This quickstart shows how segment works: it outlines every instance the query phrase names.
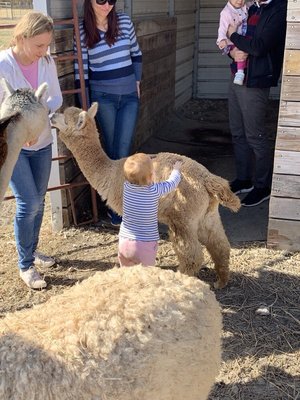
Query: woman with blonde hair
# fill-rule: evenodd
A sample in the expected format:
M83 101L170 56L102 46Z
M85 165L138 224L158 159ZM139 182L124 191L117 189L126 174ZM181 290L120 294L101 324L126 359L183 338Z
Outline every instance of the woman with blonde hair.
M56 261L36 251L44 210L44 201L51 169L52 151L52 137L50 122L41 133L37 141L24 144L14 169L10 185L16 199L17 206L14 224L15 237L18 256L18 264L21 278L28 287L36 289L47 287L45 280L36 271L35 266L52 266ZM0 78L5 78L13 89L24 88L36 89L43 82L48 83L48 92L47 105L51 113L55 112L62 104L62 96L59 84L56 68L54 61L48 53L48 49L53 37L54 28L52 19L39 12L32 11L24 15L14 28L12 42L9 48L0 52ZM6 94L0 88L0 106Z

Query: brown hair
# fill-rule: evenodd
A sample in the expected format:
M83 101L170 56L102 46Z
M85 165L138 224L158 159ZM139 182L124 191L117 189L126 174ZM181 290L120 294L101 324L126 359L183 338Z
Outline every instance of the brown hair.
M153 171L153 164L150 156L143 153L137 153L129 157L128 157L124 164L124 171L125 179L129 181L130 183L140 185L149 185Z
M83 25L85 33L85 42L87 47L91 48L100 41L103 39L99 36L99 31L97 27L96 16L92 5L91 0L84 0L84 14ZM119 33L118 18L116 13L115 6L114 6L107 16L108 20L108 29L104 36L104 40L106 41L109 46L111 46L115 43Z
M11 42L11 46L13 46L22 38L30 38L44 33L49 32L53 33L54 29L53 22L52 18L42 13L34 11L30 11L23 16L16 25L13 31L13 37Z

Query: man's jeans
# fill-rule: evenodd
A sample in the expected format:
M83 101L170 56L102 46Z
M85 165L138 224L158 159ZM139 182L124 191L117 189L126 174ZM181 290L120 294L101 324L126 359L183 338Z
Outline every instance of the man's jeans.
M14 224L15 237L19 260L19 268L26 271L33 263L34 259L33 254L37 247L40 229L44 211L44 200L47 188L51 168L52 150L51 144L46 147L37 151L31 151L22 149L14 169L10 184L12 190L16 199L17 209Z
M90 94L92 102L98 102L99 106L96 118L101 130L100 135L103 139L104 148L108 156L114 160L126 157L130 154L133 139L139 110L139 99L136 92L129 94L122 95L110 94L91 89L91 93Z

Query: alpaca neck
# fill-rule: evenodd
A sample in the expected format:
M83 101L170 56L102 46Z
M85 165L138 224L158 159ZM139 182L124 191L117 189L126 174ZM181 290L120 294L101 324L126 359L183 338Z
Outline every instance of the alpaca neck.
M107 199L110 183L114 181L115 177L115 169L118 162L110 159L106 154L103 149L97 136L92 137L84 136L81 139L71 140L67 147L70 149L78 164L80 169L87 180L95 190L96 189L103 199Z

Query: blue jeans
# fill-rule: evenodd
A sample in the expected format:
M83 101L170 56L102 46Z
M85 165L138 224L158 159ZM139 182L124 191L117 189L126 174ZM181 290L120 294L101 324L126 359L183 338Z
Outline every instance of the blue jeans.
M44 210L44 201L51 169L52 149L51 144L40 150L36 151L31 151L22 149L14 169L10 184L12 190L16 199L17 208L14 223L15 238L19 261L19 268L26 271L33 263L34 259L33 254L37 247Z
M110 158L114 160L129 156L134 135L139 109L139 99L136 92L123 95L110 94L91 89L90 94L92 102L98 102L99 104L98 112L96 117L101 130L101 134L103 138L105 151Z

